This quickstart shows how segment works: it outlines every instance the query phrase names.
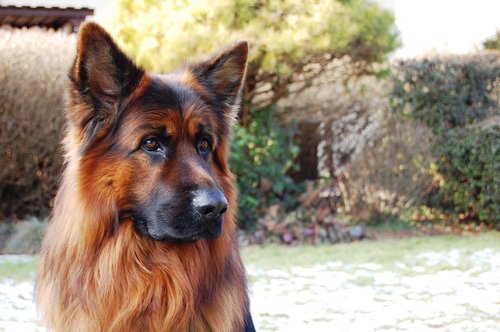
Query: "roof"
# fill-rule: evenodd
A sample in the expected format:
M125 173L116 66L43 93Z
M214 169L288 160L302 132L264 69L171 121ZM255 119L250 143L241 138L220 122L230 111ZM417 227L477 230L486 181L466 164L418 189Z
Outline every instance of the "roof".
M69 25L74 31L84 21L86 16L90 16L94 14L94 10L89 8L75 8L69 7L65 8L57 7L48 7L12 6L0 6L0 24L6 24L17 28L37 26L58 29Z

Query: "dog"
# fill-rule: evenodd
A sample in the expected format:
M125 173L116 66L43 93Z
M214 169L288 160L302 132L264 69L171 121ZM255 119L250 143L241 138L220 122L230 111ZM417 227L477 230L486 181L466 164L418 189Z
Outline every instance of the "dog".
M51 331L255 331L250 313L246 276L239 253L235 220L237 197L233 176L228 165L230 137L237 113L248 55L248 43L237 42L205 61L198 62L168 75L148 73L129 59L101 26L91 22L81 26L78 36L76 57L70 70L66 104L65 166L46 235L43 240L35 289L37 307L43 321Z

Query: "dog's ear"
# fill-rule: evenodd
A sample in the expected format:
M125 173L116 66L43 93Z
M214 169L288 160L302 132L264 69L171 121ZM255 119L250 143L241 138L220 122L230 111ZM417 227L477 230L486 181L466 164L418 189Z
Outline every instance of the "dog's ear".
M235 44L217 54L208 60L195 65L191 68L197 80L211 92L212 92L217 100L223 104L224 111L234 118L237 107L240 101L240 97L242 86L244 80L248 53L248 43L244 41Z
M114 116L117 111L120 101L131 93L144 74L144 70L136 66L118 47L107 32L100 25L93 23L85 23L80 29L78 36L76 58L69 74L70 82L68 117L72 123L85 129L92 128L91 131L95 131L99 123Z

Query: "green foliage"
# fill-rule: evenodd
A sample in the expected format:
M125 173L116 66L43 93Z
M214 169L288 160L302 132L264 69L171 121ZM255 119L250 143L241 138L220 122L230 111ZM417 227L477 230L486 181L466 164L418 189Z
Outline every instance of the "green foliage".
M439 202L443 207L449 208L468 217L500 226L500 133L498 123L500 112L500 88L498 78L500 74L500 53L487 53L482 55L415 60L401 62L396 66L393 80L394 88L391 98L392 107L395 112L424 123L435 133L435 140L432 146L438 165L437 171L443 179L439 194L444 200Z
M471 128L450 130L437 143L435 148L439 161L439 171L445 180L442 189L446 200L452 203L455 211L476 216L481 221L494 224L500 229L500 126L496 124L485 128Z
M254 64L258 61L262 70L283 73L294 72L293 63L305 61L303 57L332 51L349 54L352 48L362 45L368 53L360 52L355 55L373 61L397 46L395 33L391 31L393 20L391 14L364 0L355 0L343 3L339 1L273 1L227 0L217 1L187 0L181 1L119 0L114 25L108 25L129 52L135 54L138 62L150 69L160 71L171 70L187 59L206 55L231 41L242 38L249 40L252 46L250 62Z
M264 108L252 113L251 123L249 127L236 126L231 148L230 162L232 170L237 175L237 184L239 192L239 214L238 218L241 226L246 229L254 228L256 221L262 213L262 207L279 203L285 208L292 206L295 201L293 195L299 188L286 173L295 166L294 161L300 150L293 140L294 129L279 127L272 117L273 108Z
M329 0L296 1L254 0L224 0L216 1L194 0L168 1L140 0L117 0L114 18L107 25L128 53L135 55L136 60L147 68L162 72L176 68L188 59L192 60L204 56L237 39L247 40L251 44L247 76L249 83L245 91L244 100L251 101L257 83L270 83L272 91L281 97L295 74L302 72L307 64L319 62L326 66L330 59L348 55L359 64L383 60L386 54L398 46L397 35L393 26L394 19L391 13L366 0L337 1Z
M500 74L500 56L493 54L475 56L439 58L402 61L395 66L393 81L394 87L391 98L392 109L396 112L425 123L436 134L440 134L451 128L460 127L468 125L484 119L498 111L497 93L498 85L497 81Z
M490 38L486 39L483 43L483 47L486 49L495 50L500 50L500 30L497 30L496 34Z

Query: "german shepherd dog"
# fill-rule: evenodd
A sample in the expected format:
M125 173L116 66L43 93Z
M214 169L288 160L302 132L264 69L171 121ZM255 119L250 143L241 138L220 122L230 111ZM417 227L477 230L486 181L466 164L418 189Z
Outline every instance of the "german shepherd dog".
M234 180L228 165L229 141L235 119L246 68L248 46L246 42L236 43L206 61L200 62L169 75L151 74L134 64L119 48L105 30L95 23L87 23L81 27L78 38L76 59L70 71L66 113L67 125L64 143L65 151L65 168L48 230L43 242L36 285L37 306L43 321L52 331L255 331L250 314L245 272L239 254L235 221L236 195Z

